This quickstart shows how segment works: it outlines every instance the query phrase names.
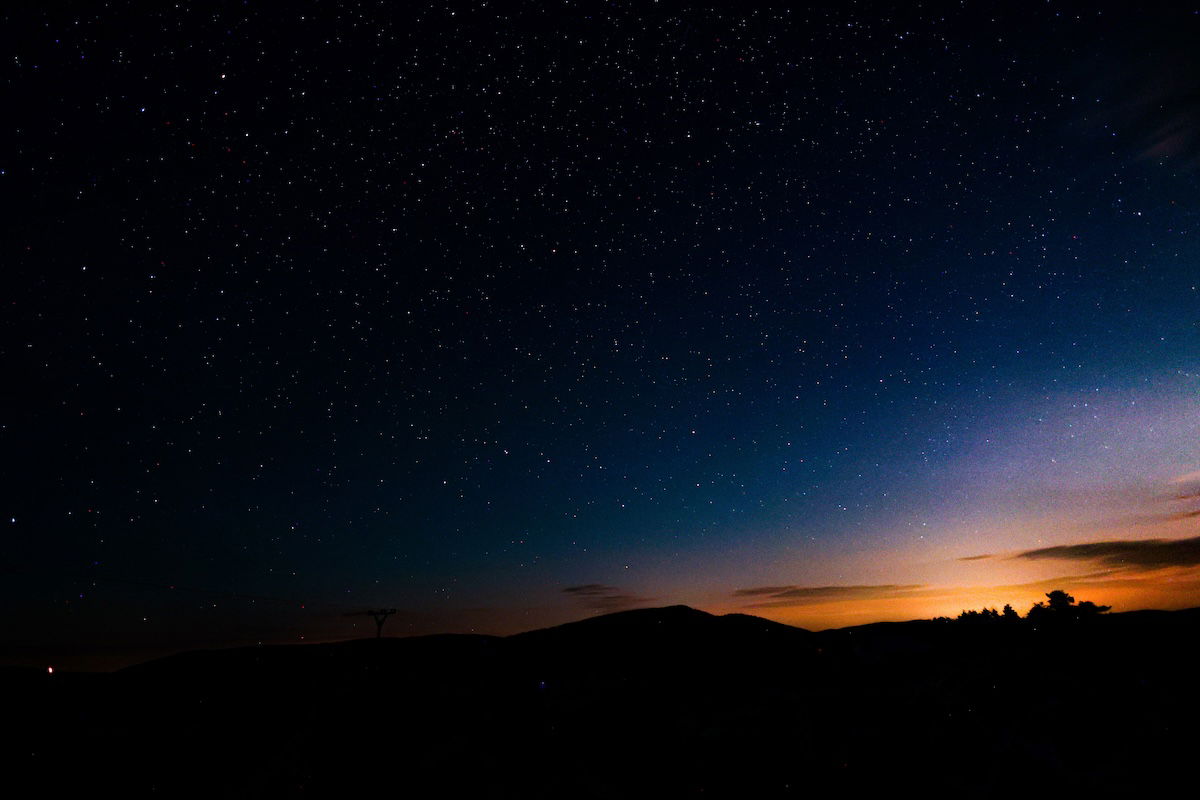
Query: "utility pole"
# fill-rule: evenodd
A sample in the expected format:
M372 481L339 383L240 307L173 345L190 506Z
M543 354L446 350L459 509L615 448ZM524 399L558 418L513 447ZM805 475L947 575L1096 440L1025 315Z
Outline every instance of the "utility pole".
M382 628L388 617L397 613L397 609L393 608L387 609L372 609L361 612L354 612L346 614L345 616L371 616L374 620L377 626L377 638L381 638L382 634Z

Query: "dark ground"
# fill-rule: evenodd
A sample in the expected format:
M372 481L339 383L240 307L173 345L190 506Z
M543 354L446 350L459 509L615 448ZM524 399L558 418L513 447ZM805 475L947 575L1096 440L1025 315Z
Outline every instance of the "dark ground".
M109 674L50 674L14 669L0 671L6 691L3 751L11 796L316 797L781 797L894 792L906 788L933 795L1141 794L1194 778L1198 703L1194 687L1200 610L1111 614L1089 623L1037 629L1027 624L899 623L813 633L746 616L716 617L683 607L626 612L508 638L443 636L186 653Z

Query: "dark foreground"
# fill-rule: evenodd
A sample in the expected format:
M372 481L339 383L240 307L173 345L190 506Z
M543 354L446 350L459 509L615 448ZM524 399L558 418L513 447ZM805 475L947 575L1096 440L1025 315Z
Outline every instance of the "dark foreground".
M447 636L189 653L106 675L54 675L0 670L5 685L4 770L7 796L230 797L519 797L523 798L726 797L753 798L891 793L910 787L925 794L982 797L1068 792L1089 795L1141 794L1194 778L1199 704L1196 689L1200 610L1112 615L1059 629L936 622L885 624L816 634L745 616L715 617L683 607L627 612L509 638Z

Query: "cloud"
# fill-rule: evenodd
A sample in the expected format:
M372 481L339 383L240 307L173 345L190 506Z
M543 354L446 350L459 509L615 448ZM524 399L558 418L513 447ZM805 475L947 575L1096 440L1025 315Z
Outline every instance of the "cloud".
M1200 565L1200 536L1184 539L1115 540L1056 546L1024 551L1017 554L1012 558L1035 560L1054 559L1058 560L1091 561L1115 569L1154 569ZM1188 511L1174 517L1181 518L1200 516L1200 512Z
M1182 485L1196 483L1200 483L1200 469L1182 474L1171 479L1169 483L1173 485Z
M651 601L655 599L625 593L617 587L596 583L565 587L562 592L573 597L584 606L595 609L612 610Z
M768 595L775 595L796 589L798 587L792 586L766 586L734 590L734 596L739 597Z
M923 584L900 585L896 584L881 584L877 585L807 586L763 586L735 590L732 596L742 598L761 598L756 602L748 604L748 608L759 608L800 606L848 600L889 599L914 596L915 591L927 589Z
M1154 509L1131 514L1126 514L1109 519L1100 520L1097 524L1103 528L1127 528L1133 526L1157 525L1200 517L1200 508L1192 508L1182 507L1178 504L1196 505L1196 501L1200 500L1200 471L1193 471L1175 477L1168 481L1166 487L1161 487L1149 501L1154 504Z
M973 561L994 558L993 554L980 554L969 556L961 557L956 560L960 561Z
M1192 510L1158 512L1128 515L1102 520L1095 524L1102 528L1112 528L1125 529L1137 526L1151 526L1200 517L1200 509L1190 509ZM1173 498L1177 499L1191 499L1189 498Z

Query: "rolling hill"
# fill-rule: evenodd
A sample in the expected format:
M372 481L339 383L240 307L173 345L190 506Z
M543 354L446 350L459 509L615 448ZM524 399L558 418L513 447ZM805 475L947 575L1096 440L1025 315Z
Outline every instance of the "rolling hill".
M620 612L506 638L450 635L181 653L109 674L48 675L20 670L0 671L9 698L5 773L49 796L103 788L123 796L338 797L790 797L837 792L866 793L907 785L938 794L953 791L979 796L1048 791L1141 792L1184 771L1196 739L1191 729L1199 706L1191 686L1200 611L1115 614L1069 630L1037 630L1027 626L980 627L930 621L866 626L815 633L745 615L718 616L678 606Z

